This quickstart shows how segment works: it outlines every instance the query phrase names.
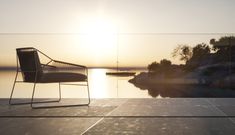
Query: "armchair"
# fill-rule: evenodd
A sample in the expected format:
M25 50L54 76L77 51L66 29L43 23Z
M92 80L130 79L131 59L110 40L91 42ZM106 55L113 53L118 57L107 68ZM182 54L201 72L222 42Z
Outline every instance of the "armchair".
M17 69L15 78L9 101L10 106L11 105L30 104L32 108L38 108L59 107L83 106L88 106L90 103L89 82L88 84L88 68L85 66L66 62L55 60L51 58L42 52L33 47L30 47L26 48L18 48L16 49L17 55ZM58 102L61 100L61 85L70 85L83 86L87 87L87 92L88 100L86 104L62 105L47 106L44 106L36 107L35 104L43 103ZM40 83L58 83L59 85L59 96L57 100L45 101L35 101L35 97L36 85L36 84ZM20 103L21 102L13 103L12 101L16 83L33 83L33 90L31 100L30 102L26 102ZM45 64L42 64L40 61L38 53L44 56L50 60ZM22 81L17 80L18 78L18 74L21 73L22 75ZM71 82L77 82L76 84L74 83L71 84Z

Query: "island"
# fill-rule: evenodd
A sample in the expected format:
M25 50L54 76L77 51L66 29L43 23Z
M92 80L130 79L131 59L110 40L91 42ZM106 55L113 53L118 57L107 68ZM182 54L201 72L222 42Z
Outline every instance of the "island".
M205 92L218 95L231 97L235 97L235 37L231 36L225 36L218 39L219 40L213 39L210 40L210 45L203 43L198 44L192 48L188 45L178 45L174 50L172 54L173 57L177 57L181 60L185 62L185 64L172 64L170 60L162 59L159 63L155 61L148 65L148 72L142 72L133 78L128 81L141 89L147 89L153 92L158 93L153 96L159 95L159 89L163 92L169 91L173 91L175 93L179 93L179 95L183 93L189 93L186 95L190 95L190 89L200 89L198 94L200 95L200 90L204 93L203 97L207 96ZM229 89L233 91L232 93L225 90L225 89ZM209 90L203 91L204 87L205 89L212 88ZM219 88L219 93L215 92ZM170 94L165 94L166 98ZM182 96L176 96L177 98ZM195 96L192 95L188 97Z

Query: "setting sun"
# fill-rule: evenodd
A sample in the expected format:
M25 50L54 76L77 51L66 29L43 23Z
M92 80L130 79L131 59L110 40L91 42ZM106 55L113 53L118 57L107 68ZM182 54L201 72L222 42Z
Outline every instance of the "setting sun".
M90 19L81 24L81 28L80 30L83 34L84 32L84 40L83 42L85 49L90 50L91 53L96 56L97 59L101 58L105 56L109 56L109 54L113 54L115 52L117 45L117 39L118 35L117 27L110 21L106 19L100 18L96 18L94 19Z

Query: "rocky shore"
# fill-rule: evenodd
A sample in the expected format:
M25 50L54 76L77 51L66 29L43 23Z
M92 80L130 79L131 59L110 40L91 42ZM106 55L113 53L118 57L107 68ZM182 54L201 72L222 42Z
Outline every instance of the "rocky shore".
M229 65L223 64L215 64L217 65L213 65L201 67L191 72L182 72L181 70L175 71L170 76L163 73L154 74L149 72L142 72L133 78L129 80L130 83L142 85L158 85L162 84L167 85L178 85L176 84L183 85L203 85L212 87L225 88L230 88L235 89L235 73L229 71L228 66ZM232 68L234 67L233 65Z

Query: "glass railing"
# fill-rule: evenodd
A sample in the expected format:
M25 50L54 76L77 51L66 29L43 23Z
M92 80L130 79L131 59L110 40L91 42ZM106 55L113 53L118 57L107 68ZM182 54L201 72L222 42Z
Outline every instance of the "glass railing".
M132 98L141 97L235 97L235 33L121 33L99 34L75 33L0 33L1 49L1 57L0 62L3 70L16 65L16 57L15 48L26 47L34 47L40 50L55 59L85 65L91 68L91 80L92 84L91 89L91 95L94 97L134 97ZM108 70L117 71L131 71L136 72L135 76L122 77L104 76ZM97 88L104 91L98 94L95 92ZM2 85L4 85L3 81L4 76L2 75ZM106 83L98 83L101 80ZM95 69L100 68L96 72Z

